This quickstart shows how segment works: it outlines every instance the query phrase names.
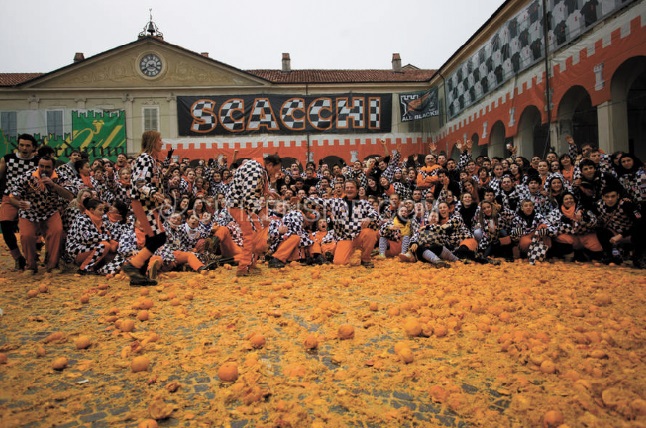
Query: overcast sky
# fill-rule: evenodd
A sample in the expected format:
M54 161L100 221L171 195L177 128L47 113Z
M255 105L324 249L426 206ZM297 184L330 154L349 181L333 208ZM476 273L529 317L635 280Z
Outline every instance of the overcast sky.
M149 8L165 41L196 52L209 52L211 58L240 69L280 69L282 52L290 52L292 69L390 69L392 53L400 53L403 65L410 64L427 69L437 69L481 27L505 1L501 0L328 0L324 2L275 0L224 1L218 0L115 0L105 1L71 0L0 0L2 4L0 22L0 72L49 72L72 63L75 52L83 52L86 58L135 40L149 20Z

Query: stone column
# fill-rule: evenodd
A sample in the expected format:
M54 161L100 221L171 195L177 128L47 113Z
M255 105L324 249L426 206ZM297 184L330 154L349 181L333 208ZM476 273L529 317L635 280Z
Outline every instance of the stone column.
M168 119L169 117L168 130L169 130L168 135L171 138L178 138L178 128L177 107L176 96L172 92L166 97L166 101L170 104L168 104Z
M135 141L133 137L133 106L134 98L129 94L125 93L122 97L122 101L124 106L126 127L126 147L127 155L131 155L139 151L135 147Z
M629 151L628 136L628 128L627 105L625 100L621 101L607 101L597 106L597 113L599 140L599 145L602 150L609 154L618 150Z

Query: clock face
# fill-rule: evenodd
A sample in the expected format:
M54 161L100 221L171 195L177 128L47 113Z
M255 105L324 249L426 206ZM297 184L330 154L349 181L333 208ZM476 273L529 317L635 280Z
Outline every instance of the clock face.
M162 61L157 55L153 54L146 54L140 61L139 65L141 72L145 75L149 77L155 77L161 72L162 68Z

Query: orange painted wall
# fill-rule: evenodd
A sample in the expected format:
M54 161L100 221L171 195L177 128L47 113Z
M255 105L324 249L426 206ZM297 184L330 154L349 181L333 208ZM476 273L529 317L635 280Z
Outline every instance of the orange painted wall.
M595 41L594 50L589 56L587 47L582 46L579 52L579 62L575 65L572 57L565 59L565 67L554 66L550 84L552 88L552 121L556 120L559 104L567 91L574 86L583 86L591 96L593 107L610 100L610 83L613 75L619 66L632 57L646 55L646 27L642 26L641 20L638 16L630 22L630 34L623 38L619 29L612 33L611 42L604 48L602 40ZM439 147L452 147L457 139L462 139L464 134L470 136L475 134L481 137L484 123L487 122L487 137L479 139L478 145L489 145L489 134L494 123L501 121L505 126L505 137L512 137L516 135L521 114L529 106L536 106L541 113L542 124L547 122L547 115L544 99L545 87L545 74L541 73L540 84L535 77L530 88L515 88L513 97L508 93L499 93L497 107L491 101L487 106L480 104L480 109L483 113L475 118L461 118L462 125L456 127L436 141ZM596 80L594 70L595 64L604 64L603 73L604 86L600 91L595 89ZM514 124L510 126L510 111L514 109ZM544 68L542 61L534 69Z

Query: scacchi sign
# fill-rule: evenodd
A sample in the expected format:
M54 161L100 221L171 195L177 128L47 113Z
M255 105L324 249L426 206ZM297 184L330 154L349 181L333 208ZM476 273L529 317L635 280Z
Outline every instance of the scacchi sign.
M248 134L259 133L354 133L391 132L392 94L342 94L311 96L251 95L228 97L195 97L181 96L177 98L178 110L178 130L180 136Z

